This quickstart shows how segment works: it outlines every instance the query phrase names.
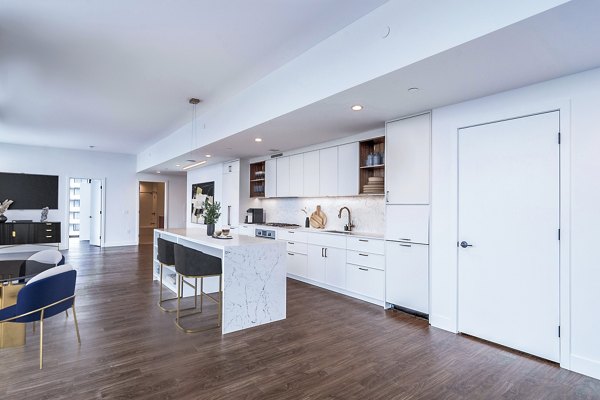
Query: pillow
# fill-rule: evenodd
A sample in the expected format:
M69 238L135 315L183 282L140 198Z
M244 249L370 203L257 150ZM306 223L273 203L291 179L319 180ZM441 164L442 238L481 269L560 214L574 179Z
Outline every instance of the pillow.
M63 265L51 268L40 273L31 278L26 284L27 285L45 278L59 274L65 272L73 270L73 267L69 264L65 264Z
M61 260L63 256L58 250L48 249L46 250L40 251L34 254L27 259L29 260L36 261L41 263L48 264L52 264L57 265Z

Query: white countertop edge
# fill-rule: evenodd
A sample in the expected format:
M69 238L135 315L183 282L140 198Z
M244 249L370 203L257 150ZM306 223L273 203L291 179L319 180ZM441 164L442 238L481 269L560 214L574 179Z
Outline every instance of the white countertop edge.
M286 230L313 233L335 235L349 237L365 238L383 240L384 238L384 234L375 233L367 232L354 231L350 234L343 233L339 232L326 232L327 229L321 229L300 227L294 228L276 227L258 224L241 223L240 226L249 226L262 229L279 230Z

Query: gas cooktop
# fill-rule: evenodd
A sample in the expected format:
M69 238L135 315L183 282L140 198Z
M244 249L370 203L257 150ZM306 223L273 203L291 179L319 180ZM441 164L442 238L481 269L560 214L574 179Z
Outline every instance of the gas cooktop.
M274 222L270 222L272 223L267 223L264 225L268 226L284 228L298 228L301 226L297 224L282 223Z

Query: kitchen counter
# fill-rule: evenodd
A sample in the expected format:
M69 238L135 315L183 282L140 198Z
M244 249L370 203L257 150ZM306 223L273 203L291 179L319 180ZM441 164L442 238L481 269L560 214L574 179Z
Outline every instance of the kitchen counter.
M348 236L360 237L372 239L384 239L384 233L379 233L367 232L353 231L346 233L342 231L336 231L334 230L299 227L295 228L275 227L266 225L254 224L243 223L239 226L255 227L253 228L276 230L280 231L283 230L298 231L303 232L325 234Z
M284 319L286 318L286 259L285 244L279 241L262 239L234 234L234 239L218 239L207 236L204 229L193 228L191 229L181 229L155 230L154 239L156 249L157 238L162 238L221 258L223 269L223 311L222 333L225 334Z

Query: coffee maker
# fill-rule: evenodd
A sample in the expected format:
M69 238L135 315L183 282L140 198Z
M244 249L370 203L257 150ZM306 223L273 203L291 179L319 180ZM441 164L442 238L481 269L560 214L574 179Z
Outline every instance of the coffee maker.
M261 224L265 223L265 217L264 210L261 208L250 208L247 210L247 214L245 218L245 223L254 224Z

